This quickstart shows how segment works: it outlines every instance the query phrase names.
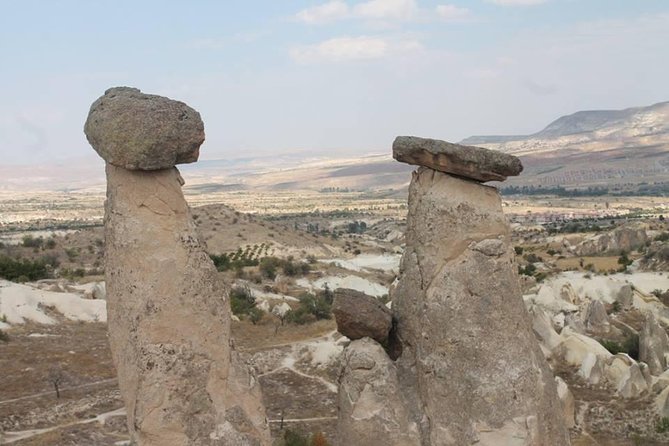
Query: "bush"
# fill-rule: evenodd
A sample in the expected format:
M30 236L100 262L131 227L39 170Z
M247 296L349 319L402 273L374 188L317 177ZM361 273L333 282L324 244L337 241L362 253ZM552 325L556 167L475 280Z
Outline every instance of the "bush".
M290 430L285 430L283 437L282 446L309 446L309 443L307 437L297 432Z
M669 432L669 418L667 417L663 417L657 421L656 424L656 432L660 433L664 433Z
M273 280L276 278L277 270L281 262L279 258L273 257L264 257L259 264L259 270L263 277Z
M663 232L655 237L654 240L657 241L662 242L669 241L669 232Z
M248 287L240 286L236 286L230 292L230 304L233 314L240 316L248 315L252 309L254 309L256 305L256 301Z
M248 315L251 322L255 325L262 320L263 316L264 316L264 312L258 308L254 306L248 310Z
M636 335L630 335L621 343L610 340L602 340L598 341L611 353L614 354L621 353L625 353L629 355L632 359L638 360L639 356L639 337Z
M319 293L319 295L314 295L310 293L305 293L299 297L300 301L300 307L305 309L309 314L314 316L318 320L331 318L331 299L328 303L328 297L323 293Z
M518 255L522 255L524 251L524 248L520 246L516 246L515 245L514 250L517 256Z
M0 278L12 281L33 281L48 278L49 274L46 263L43 259L37 260L20 259L15 259L5 256L0 256Z
M281 441L279 442L279 446L330 446L322 432L317 432L309 436L289 429L284 432Z
M5 342L9 342L10 339L8 334L2 330L0 330L0 341Z
M22 246L27 247L33 248L37 248L41 247L44 241L42 237L38 237L36 238L31 235L25 235L22 239Z

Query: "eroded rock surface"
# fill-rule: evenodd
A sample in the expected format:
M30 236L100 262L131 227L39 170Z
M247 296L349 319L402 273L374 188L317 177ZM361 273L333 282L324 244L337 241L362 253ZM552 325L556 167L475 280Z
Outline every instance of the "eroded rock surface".
M390 310L381 302L377 299L355 290L342 288L335 290L332 311L335 317L338 331L345 336L353 340L369 337L382 344L386 343L392 324L392 316Z
M639 360L645 362L653 375L661 375L667 368L667 358L669 355L669 337L664 329L657 320L653 314L649 312L646 317L646 320L639 336Z
M394 363L379 359L392 382L394 369L399 383L399 396L386 399L386 404L407 412L410 427L416 425L421 446L464 445L569 445L569 437L555 381L532 330L532 323L522 300L509 227L502 212L501 198L497 190L477 183L520 173L520 165L504 156L457 147L453 153L447 143L436 141L429 143L446 149L438 154L418 139L399 137L394 145L396 159L430 166L420 168L414 173L410 188L405 252L401 261L399 282L391 292L396 326L390 340ZM353 406L340 401L339 417L349 423L348 429L355 432L381 420L359 419L353 415ZM546 348L561 341L542 318ZM344 367L341 383L346 383L354 372L352 367ZM442 166L450 173L478 180L462 179L433 169Z
M149 170L166 169L182 163L191 163L197 161L200 147L204 140L204 126L199 113L184 103L160 96L146 94L135 88L125 87L115 87L107 90L104 95L92 104L84 130L90 144L107 163L132 170Z
M452 174L482 182L491 181L503 181L509 176L518 176L523 169L522 163L517 157L500 152L478 147L455 144L439 140L409 136L398 136L393 143L393 156L396 160L410 164L428 167L434 170Z
M271 442L258 382L234 351L230 336L230 310L227 290L219 280L216 269L198 240L195 225L181 189L183 181L174 163L179 162L178 147L192 147L185 152L194 157L203 137L201 122L179 133L184 120L194 119L185 105L163 98L142 94L133 89L112 89L93 105L89 119L101 132L92 138L99 147L111 147L106 155L107 197L105 208L105 268L110 345L127 414L128 426L133 443L142 446L211 446L215 445L264 446ZM130 170L113 164L121 158L125 167L138 168L169 167L159 170Z
M342 371L339 384L338 403L340 414L338 421L338 432L340 445L360 445L417 446L421 445L417 424L410 418L400 396L400 385L395 364L389 358L381 345L368 337L352 342L344 351Z

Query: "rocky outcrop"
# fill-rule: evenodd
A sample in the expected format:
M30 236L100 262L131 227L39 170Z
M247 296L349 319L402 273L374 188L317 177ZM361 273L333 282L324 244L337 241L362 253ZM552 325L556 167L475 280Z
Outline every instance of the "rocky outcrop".
M198 160L200 146L204 140L204 126L199 113L184 103L159 96L144 94L138 89L126 87L115 87L107 90L104 95L93 103L85 125L85 132L89 142L102 158L110 164L133 170L146 170L169 169L177 164L194 162Z
M572 428L576 425L575 418L575 400L573 395L565 381L561 377L556 377L557 390L558 396L562 404L563 412L565 423L567 428Z
M460 145L438 140L407 136L401 136L396 138L393 144L393 156L396 160L410 164L427 167L434 170L451 174L481 182L492 181L503 181L509 176L516 176L522 172L523 166L517 157L477 147Z
M181 189L183 181L173 163L196 155L203 138L202 131L184 131L184 122L192 118L184 104L152 96L142 101L138 89L110 89L93 106L86 127L88 138L107 162L107 198L105 206L106 276L110 344L121 391L127 410L128 426L133 442L143 446L202 445L269 445L270 437L258 383L231 346L229 294L218 278L216 269L198 240L195 225ZM148 166L170 167L152 171L126 169L113 164L120 159L125 167ZM192 154L184 158L172 155L182 151ZM163 143L169 156L162 153ZM185 110L183 116L175 110Z
M399 281L391 292L396 329L390 340L393 356L398 359L385 370L392 375L395 368L400 386L400 399L387 404L401 404L407 411L410 424L418 426L420 445L498 445L503 444L534 445L568 445L569 439L557 393L556 384L532 330L531 322L521 297L514 252L510 242L510 230L502 211L499 192L478 182L521 172L518 164L496 154L483 152L479 148L474 155L465 147L456 147L457 155L436 153L431 147L452 147L446 142L433 142L426 148L421 141L397 138L393 152L397 159L430 166L420 168L414 173L410 188L405 252L401 261ZM339 406L340 421L354 419L349 407ZM432 169L443 166L458 177ZM463 168L451 168L461 163ZM349 374L345 368L343 378Z
M609 332L611 327L604 305L600 300L594 299L588 305L585 317L585 326L587 331L591 333L601 334Z
M652 375L661 375L667 368L667 358L669 355L669 337L664 329L658 322L653 314L648 312L643 328L639 334L639 360L645 362L648 366Z
M353 341L344 351L343 365L339 383L338 404L339 409L338 428L339 445L356 445L421 446L418 426L416 422L411 420L401 398L401 390L395 365L378 343L369 338Z
M575 253L580 256L585 256L607 254L618 255L624 252L628 253L639 248L645 244L648 238L645 228L639 225L626 225L617 228L613 231L602 234L595 235L585 240L575 247Z
M375 298L355 290L342 288L335 290L332 311L336 320L338 332L352 340L368 337L373 339L380 343L385 344L392 326L392 316L390 311L385 305Z

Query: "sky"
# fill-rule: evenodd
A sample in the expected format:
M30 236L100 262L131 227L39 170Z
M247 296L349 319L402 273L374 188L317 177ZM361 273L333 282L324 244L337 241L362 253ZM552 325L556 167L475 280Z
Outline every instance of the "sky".
M330 1L238 0L160 0L0 0L0 165L66 162L94 156L82 130L91 103L111 86L125 85L186 102L202 114L207 138L201 152L203 159L228 159L301 152L330 156L388 152L396 135L412 135L456 141L475 134L525 134L537 131L559 116L588 109L616 109L669 101L669 0L337 0Z

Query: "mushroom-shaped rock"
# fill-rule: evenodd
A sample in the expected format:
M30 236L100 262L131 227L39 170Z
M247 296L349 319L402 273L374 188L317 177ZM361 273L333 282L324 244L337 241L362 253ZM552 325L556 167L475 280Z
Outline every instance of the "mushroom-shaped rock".
M199 155L199 148L205 139L204 126L199 113L184 103L160 96L145 94L136 88L124 87L115 87L107 90L104 95L92 104L84 129L89 143L104 160L113 165L130 170L155 170L171 168L177 164L196 162Z
M517 176L522 172L523 168L520 158L500 152L479 147L461 145L439 140L409 136L398 136L393 143L393 157L398 161L410 164L427 167L431 169L482 182L493 181L503 181L509 176Z
M386 343L392 324L392 318L390 310L381 302L377 299L355 290L347 289L337 289L334 293L334 298L332 310L337 323L338 331L345 336L353 340L369 337L382 344Z

